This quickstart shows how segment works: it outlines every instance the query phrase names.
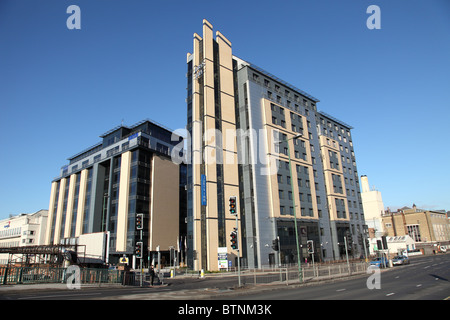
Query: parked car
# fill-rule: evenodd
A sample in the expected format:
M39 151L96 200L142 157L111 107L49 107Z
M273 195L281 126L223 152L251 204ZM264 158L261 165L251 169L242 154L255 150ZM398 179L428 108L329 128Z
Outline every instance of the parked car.
M370 266L375 266L379 268L389 267L389 261L384 257L378 257L376 258L375 258L370 262Z
M408 257L401 255L397 255L399 256L395 256L392 261L393 261L393 265L402 265L409 264L410 262Z

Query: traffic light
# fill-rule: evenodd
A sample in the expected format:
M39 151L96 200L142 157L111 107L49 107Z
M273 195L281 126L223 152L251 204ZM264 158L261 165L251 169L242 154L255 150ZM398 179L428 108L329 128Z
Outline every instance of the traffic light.
M136 258L142 258L143 256L143 242L137 242L135 248L135 252Z
M237 233L235 228L230 234L231 248L233 249L237 249Z
M231 196L229 199L229 209L231 214L233 215L237 215L236 198L236 196Z
M275 251L279 251L279 243L278 238L272 241L272 249Z
M382 236L381 239L383 247L383 249L387 250L388 248L387 240L386 236Z
M308 240L307 243L307 250L309 254L314 253L314 249L313 240Z
M136 230L142 230L143 228L144 222L143 215L144 214L140 213L136 215Z

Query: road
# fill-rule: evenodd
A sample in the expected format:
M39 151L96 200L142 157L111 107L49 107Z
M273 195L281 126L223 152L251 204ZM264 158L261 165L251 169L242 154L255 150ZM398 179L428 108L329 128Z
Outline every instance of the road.
M342 280L337 280L305 285L292 285L264 286L231 290L230 288L236 286L238 280L234 277L208 277L204 279L188 278L168 279L167 282L171 285L152 288L128 287L121 287L83 288L79 290L69 290L62 285L60 289L7 291L3 289L0 293L0 300L142 300L199 300L206 299L229 300L320 300L328 299L339 300L357 300L361 299L380 300L391 300L395 299L406 300L437 300L450 299L450 254L420 257L411 259L411 264L384 270L379 275L380 289L368 289L367 284L368 277L375 277L375 274L366 274Z
M346 280L288 289L268 291L257 293L238 296L233 299L240 300L244 299L259 300L325 300L329 299L334 300L439 300L450 299L450 254L445 254L411 259L411 264L402 266L396 266L390 269L384 270L380 273L380 288L367 289L367 279L374 274L368 274L363 277L354 278Z

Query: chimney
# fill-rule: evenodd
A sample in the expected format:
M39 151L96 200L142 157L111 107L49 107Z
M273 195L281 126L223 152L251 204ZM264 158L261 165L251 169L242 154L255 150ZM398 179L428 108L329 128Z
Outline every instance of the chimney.
M368 179L366 175L362 175L360 181L361 181L362 193L369 192L370 190Z

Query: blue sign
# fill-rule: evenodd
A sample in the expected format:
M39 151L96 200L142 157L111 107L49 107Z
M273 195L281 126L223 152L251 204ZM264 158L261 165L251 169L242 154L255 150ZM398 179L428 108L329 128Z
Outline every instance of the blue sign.
M132 134L132 135L128 137L128 141L129 141L137 137L138 137L139 133L136 133Z
M207 206L206 187L206 177L203 173L201 176L201 205Z

